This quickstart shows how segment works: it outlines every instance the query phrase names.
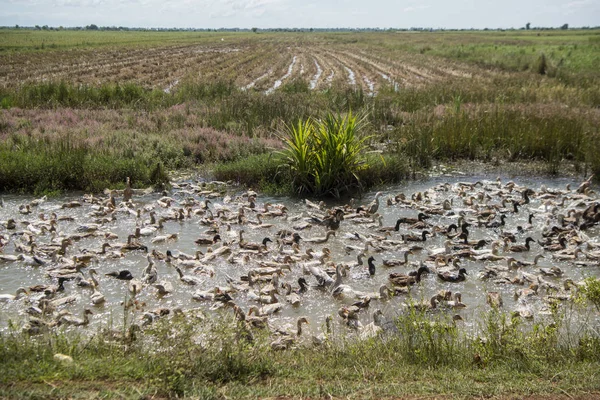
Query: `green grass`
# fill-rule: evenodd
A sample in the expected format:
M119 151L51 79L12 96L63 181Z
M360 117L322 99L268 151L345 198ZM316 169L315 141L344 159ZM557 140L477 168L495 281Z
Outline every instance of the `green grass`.
M247 47L249 54L234 60L230 71L217 63L205 66L209 77L183 76L169 94L147 82L147 77L129 76L122 81L81 84L67 81L41 81L11 82L0 90L0 148L10 167L4 166L0 191L32 191L81 189L94 190L122 181L124 173L136 176L140 185L150 183L150 173L159 161L166 171L217 163L216 176L280 193L293 193L289 173L283 172L272 152L282 150L285 129L307 119L322 120L326 115L352 113L365 116L365 145L382 155L375 168L355 171L362 188L399 180L437 160L482 160L495 162L536 160L545 162L549 172L557 173L565 163L600 177L600 115L600 81L597 69L600 40L599 30L529 31L326 33L249 33L41 31L0 29L0 55L12 66L18 60L31 63L64 59L69 66L76 52L86 60L85 52L124 52L146 46L158 47L168 54L178 46ZM310 91L306 77L295 76L270 95L263 94L264 87L240 91L237 80L246 69L260 69L260 59L295 46L329 46L339 52L367 52L375 61L400 63L407 59L412 68L454 70L466 73L394 87L381 87L375 96L337 82L326 90ZM80 173L80 164L90 171L77 188L73 177ZM39 48L40 41L52 41L56 46ZM65 154L64 149L76 149L72 156ZM50 177L44 177L44 170L53 171ZM268 165L260 164L267 157Z
M229 181L233 183L245 185L267 193L280 195L290 193L292 189L290 184L291 178L286 170L280 167L280 160L278 156L274 154L261 154L240 159L232 162L214 165L213 172L216 179L222 181Z
M282 167L287 168L292 179L293 190L298 194L309 194L317 196L330 195L337 197L342 193L353 192L362 185L357 174L362 170L370 167L367 163L366 152L368 148L365 143L370 138L361 133L365 118L360 119L350 113L344 115L328 114L319 120L309 119L287 127L286 134L282 138L285 147L279 154L282 161Z
M583 332L579 341L567 341L561 331L563 321L559 311L551 322L528 325L503 313L492 311L483 316L484 323L474 336L457 327L446 314L433 315L414 312L403 313L397 321L398 334L361 341L350 338L336 324L326 343L313 348L309 339L300 347L284 351L270 350L268 332L254 330L252 336L226 312L206 319L189 316L161 320L136 335L136 340L124 342L107 341L102 333L90 336L75 332L55 332L32 336L16 332L1 333L0 363L3 373L0 379L0 396L15 398L65 397L91 395L136 397L145 395L213 398L224 397L233 398L290 396L294 397L353 396L376 398L391 396L444 396L469 397L547 395L585 396L600 391L600 339ZM75 360L72 364L57 362L52 357L57 353L69 355ZM211 341L197 341L201 332L212 336Z
M598 43L592 39L598 37L597 32L591 32L585 37L566 34L549 39L544 37L536 37L537 33L524 34L510 38L497 38L492 42L484 42L475 40L474 43L455 46L436 46L431 48L431 53L445 57L509 71L528 71L539 73L535 66L542 53L548 60L550 67L556 71L561 70L567 73L595 73L594 64L600 60L598 53Z
M14 29L0 29L0 52L17 51L50 51L82 48L80 49L111 47L119 47L123 48L144 46L167 45L186 43L213 42L225 37L229 40L250 35L246 34L237 34L225 32L157 32L147 31L86 31L60 30L56 31L46 30Z
M456 103L438 116L423 112L416 114L414 119L389 134L390 139L398 146L399 151L408 154L420 165L428 166L433 159L461 159L494 161L539 160L546 162L551 172L557 173L562 163L568 162L584 167L587 161L596 160L594 147L600 136L600 132L597 126L580 118L574 113L551 109L538 113L516 108L498 106L461 108L461 103ZM592 165L598 161L592 161Z
M496 31L449 32L398 33L394 35L406 39L399 43L394 43L392 35L378 37L384 45L392 50L408 51L421 54L427 54L470 63L481 66L515 72L522 71L536 72L533 68L540 54L545 54L549 62L554 68L563 70L567 74L598 75L595 66L599 59L598 48L600 44L600 32L596 30L570 30L566 31L532 30L498 32ZM375 41L374 35L371 40Z
M378 151L384 157L371 168L355 170L361 188L397 181L420 168L427 168L435 160L481 160L493 162L535 160L546 162L549 172L558 173L565 162L584 172L600 172L599 115L584 108L571 108L558 104L480 103L468 93L451 95L452 90L440 94L438 86L395 92L382 92L375 97L362 96L361 92L340 88L312 94L301 92L279 93L269 96L252 92L242 92L220 83L186 87L188 99L182 103L171 95L152 96L153 90L145 93L135 105L147 104L140 108L128 108L121 94L114 98L115 109L73 108L57 104L54 109L31 110L11 108L0 113L0 133L5 139L0 144L0 149L6 162L1 165L0 189L32 192L79 189L98 190L131 176L138 184L150 184L149 171L160 161L168 171L208 163L233 163L216 167L217 179L230 180L280 193L292 193L296 190L288 184L292 175L282 167L288 162L269 153L281 149L286 125L296 125L307 118L321 118L328 112L343 112L347 110L365 115L366 124L362 134L366 139L367 151ZM144 102L160 99L154 107ZM200 93L195 100L190 93ZM39 102L48 105L56 100Z
M151 110L170 107L187 101L212 100L221 100L230 95L237 90L231 82L220 81L207 83L192 83L182 82L174 94L168 94L161 90L145 88L137 84L131 83L115 84L109 83L96 86L80 85L75 85L64 81L23 85L15 91L0 90L0 101L3 108L17 107L22 108L43 108L50 109L60 107L85 108L101 108L122 109L120 108Z
M233 162L216 164L211 169L215 179L222 181L229 181L235 184L240 184L248 186L267 194L278 195L293 195L294 191L290 170L285 165L279 154L271 153L257 155L243 158ZM405 158L399 155L391 154L382 155L377 153L366 154L366 167L357 172L358 179L362 186L357 191L364 191L375 187L399 182L410 177L414 172Z
M0 158L3 162L0 166L0 186L3 190L16 192L21 191L39 194L69 190L84 190L92 192L100 192L108 187L123 186L129 176L134 186L139 187L156 186L161 187L168 183L168 179L165 174L160 172L160 163L153 163L149 160L145 163L138 159L124 159L113 155L101 154L90 148L69 146L68 142L55 145L33 144L32 142L10 148L6 146L0 147Z

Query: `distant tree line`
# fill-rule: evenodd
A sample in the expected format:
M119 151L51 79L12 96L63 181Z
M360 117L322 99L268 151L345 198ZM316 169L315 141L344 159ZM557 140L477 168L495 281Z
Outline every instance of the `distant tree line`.
M57 31L62 30L81 31L85 30L96 31L127 31L170 32L253 32L257 33L264 32L379 32L383 31L394 32L399 32L414 31L418 32L469 31L504 31L527 30L564 30L569 29L569 25L566 23L559 27L531 27L531 23L528 22L524 27L518 28L490 28L478 29L472 28L454 29L423 27L399 28L350 28L346 27L336 28L259 28L255 27L251 28L220 28L216 29L208 28L148 28L116 26L99 26L95 24L91 24L86 26L72 27L51 27L47 25L23 26L1 26L0 29L18 29L41 30ZM589 27L588 26L574 28L577 29L599 29L600 26Z
M535 27L531 28L531 23L527 22L524 28L520 28L521 30L523 29L528 30L532 29L533 30L547 30L558 29L565 30L569 29L569 25L566 23L562 25L558 28L550 27ZM577 29L595 29L596 27L591 28L589 27L582 27Z

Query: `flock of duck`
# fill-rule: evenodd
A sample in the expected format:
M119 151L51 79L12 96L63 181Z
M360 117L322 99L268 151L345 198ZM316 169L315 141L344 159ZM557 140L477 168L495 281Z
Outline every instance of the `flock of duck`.
M19 311L23 331L34 334L65 326L86 326L99 315L113 315L116 308L136 316L131 326L139 330L161 318L196 315L218 309L233 315L250 335L254 329L271 329L273 349L287 349L299 340L304 325L321 326L322 333L313 328L312 342L325 341L335 322L365 338L396 328L389 318L411 308L427 312L450 312L454 321L460 321L469 306L503 308L528 320L547 311L551 302L567 301L586 275L597 276L600 263L599 231L600 203L589 178L575 189L531 188L502 180L444 183L411 194L378 192L370 202L330 206L306 200L297 205L263 202L252 189L236 195L225 183L173 182L171 191L159 194L127 188L123 191L107 190L103 196L85 195L64 204L42 198L27 202L0 202L0 216L13 216L0 222L0 289L11 288L14 292L0 295L1 328ZM468 304L467 297L480 297L479 304ZM295 325L281 324L295 318Z

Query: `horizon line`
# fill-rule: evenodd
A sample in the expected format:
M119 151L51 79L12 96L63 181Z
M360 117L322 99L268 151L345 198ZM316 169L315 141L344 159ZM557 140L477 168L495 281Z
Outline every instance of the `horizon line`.
M330 27L326 28L322 27L271 27L267 28L251 27L222 27L218 28L186 27L135 27L118 25L97 25L92 23L88 25L67 26L31 25L1 25L0 29L19 29L42 30L118 30L124 29L153 31L176 30L215 31L306 31L332 31L336 30L353 31L369 30L386 31L478 31L537 30L575 30L580 29L587 30L600 29L600 25L596 26L571 26L567 24L560 26L543 26L526 28L525 26L521 27L497 27L475 28L471 27L467 28L429 27L411 27L407 28L391 27Z

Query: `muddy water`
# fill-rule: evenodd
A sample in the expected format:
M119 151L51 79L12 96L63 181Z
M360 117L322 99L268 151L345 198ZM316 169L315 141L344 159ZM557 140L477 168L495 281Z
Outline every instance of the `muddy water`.
M264 93L269 94L270 94L282 85L283 81L287 79L292 74L295 63L296 64L297 60L297 56L293 56L292 62L291 62L285 75L280 78L280 79L276 80L273 86Z
M354 71L349 68L345 66L344 67L345 69L348 74L348 81L350 85L356 85L356 79Z
M375 93L375 85L373 81L371 81L369 77L365 75L364 77L363 75L363 79L368 88L368 94L369 96L373 96Z
M505 261L489 262L464 259L461 265L469 271L466 281L458 283L445 283L436 278L435 274L423 275L422 284L414 287L409 295L398 295L387 301L372 300L370 308L360 313L362 324L370 323L372 312L379 308L389 317L400 314L411 297L416 301L426 300L443 289L461 293L465 309L446 311L460 314L467 326L477 326L477 316L489 309L485 299L488 290L502 293L505 310L527 307L537 320L549 311L545 290L518 305L514 297L515 291L528 286L496 283L478 276L487 265L506 265ZM134 210L142 210L141 219L122 206L113 213L115 220L102 225L97 235L81 239L68 248L65 258L90 250L98 251L106 240L103 234L110 232L119 237L108 241L118 251L118 242L125 242L138 225L149 219L149 211L153 210L157 217L172 215L187 202L205 200L207 195L212 197L209 207L216 214L217 210L227 208L236 216L240 207L249 205L245 198L236 203L242 192L218 186L214 192L199 193L203 188L173 189L168 195L174 199L170 207L164 208L159 205L160 194L134 195ZM199 286L189 286L181 283L173 266L161 260L155 260L159 281L171 281L174 287L174 292L161 298L154 287L146 285L136 298L145 308L133 312L136 320L141 319L143 312L161 307L201 308L208 311L216 305L209 301L199 302L191 298L194 291L228 286L228 276L237 280L260 262L271 260L280 254L277 247L269 242L269 252L261 256L252 255L247 262L231 263L226 256L205 263L215 271L214 276L196 274L205 281ZM110 324L119 326L123 318L123 302L128 296L127 281L120 281L104 275L110 271L128 270L139 280L148 262L144 251L124 252L123 258L111 259L100 256L89 265L99 272L99 290L107 300L101 307L90 305L91 290L80 288L72 281L65 283L65 292L56 296L76 295L76 301L63 307L79 316L86 306L93 312L89 329ZM259 242L266 237L276 240L275 233L281 229L289 229L317 211L296 199L263 197L259 195L254 209L245 209L246 222L240 226L235 218L231 222L231 232L221 227L221 237L229 243L236 259L240 249L237 239L239 230L245 230L244 239L249 242ZM78 208L61 208L64 203L83 200L79 193L56 199L47 200L33 209L33 213L26 215L19 213L19 207L32 201L31 197L4 195L4 207L0 209L0 222L13 218L18 222L15 230L0 229L0 234L10 239L3 249L4 255L17 254L16 244L22 240L15 233L31 229L30 224L40 220L38 214L74 217L74 221L58 221L58 236L81 234L81 226L92 223L98 207L84 202ZM409 199L413 193L428 191L431 201L452 200L455 209L466 209L456 189L459 181L475 182L486 177L438 177L384 188L378 213L383 217L382 226L392 226L399 217L416 217L418 212L415 207L399 204L388 206L385 200L403 192ZM443 247L446 236L437 233L409 258L410 266L389 268L382 266L382 261L393 258L400 259L404 250L412 243L400 244L391 249L381 251L369 250L366 255L375 257L376 273L369 277L366 266L351 266L343 282L358 291L375 293L382 284L388 284L388 274L394 272L406 273L416 269L419 261L426 259L433 249ZM205 216L193 216L185 219L166 221L163 229L150 236L142 236L139 240L152 251L194 254L198 249L207 254L208 246L194 244L208 227L202 221ZM285 303L284 291L277 297L286 306L271 319L275 325L291 321L302 315L308 316L310 323L307 330L318 335L326 315L332 315L341 324L337 311L341 306L353 303L355 299L334 299L328 291L312 287L302 296L301 306L295 307ZM331 250L330 262L355 265L357 252L344 249L347 245L364 246L363 241L350 239L356 232L361 237L371 234L378 234L376 222L358 224L347 218L326 244L309 244L301 240L301 254L310 248L320 252L325 246ZM45 257L43 266L28 266L22 261L0 263L0 293L14 293L20 287L57 283L46 275L48 270L57 267L57 262ZM538 215L530 231L517 236L520 245L527 236L542 240L541 231L549 217L550 224L556 223L555 218L544 214L543 201L534 196L530 204L523 206L518 214L507 212L507 230L513 230L517 225L526 226L529 212ZM547 254L540 262L539 267L558 267L565 273L561 278L543 277L545 281L561 287L564 280L570 278L577 282L589 276L600 276L598 262L582 267L571 261L560 261ZM18 300L0 303L0 329L7 329L9 319L21 324L26 320L25 309L37 303L42 294L32 293ZM567 179L514 178L515 184L529 187L540 193L541 186L564 189L567 184L577 187L580 182ZM273 226L256 230L251 227L265 203L286 205L287 213L282 217L264 217L262 222ZM314 277L303 272L303 260L292 264L291 271L284 270L280 282L288 282L297 287L297 279L303 275L311 286L318 284ZM472 226L469 240L484 238L489 241L485 248L491 249L490 242L498 237L498 230ZM530 252L506 253L501 250L499 255L512 255L518 260L532 261L535 255L544 251L535 242ZM457 215L432 215L427 223L444 227L457 222ZM235 302L244 310L257 303L249 299L248 294L242 291L230 293ZM299 232L303 239L325 235L325 228L314 224L311 228ZM177 239L164 243L151 243L155 235L178 234ZM540 276L538 267L526 267L519 271L511 271L511 276L522 277L523 272ZM600 229L596 226L585 231L591 242L600 242ZM38 247L51 242L52 235L46 233L35 236ZM389 239L400 241L401 235L413 232L403 224L399 232L392 232ZM453 185L449 191L433 191L433 187L445 181ZM374 198L376 193L369 193L357 204L369 204ZM494 197L489 203L500 203ZM195 274L190 268L184 274Z
M257 82L258 82L264 79L269 76L272 72L271 70L267 72L255 79L251 82L242 88L244 90L248 90L255 86Z
M321 67L318 63L316 59L314 61L317 71L313 77L310 81L309 86L311 90L315 89L316 86L323 72L322 68Z

